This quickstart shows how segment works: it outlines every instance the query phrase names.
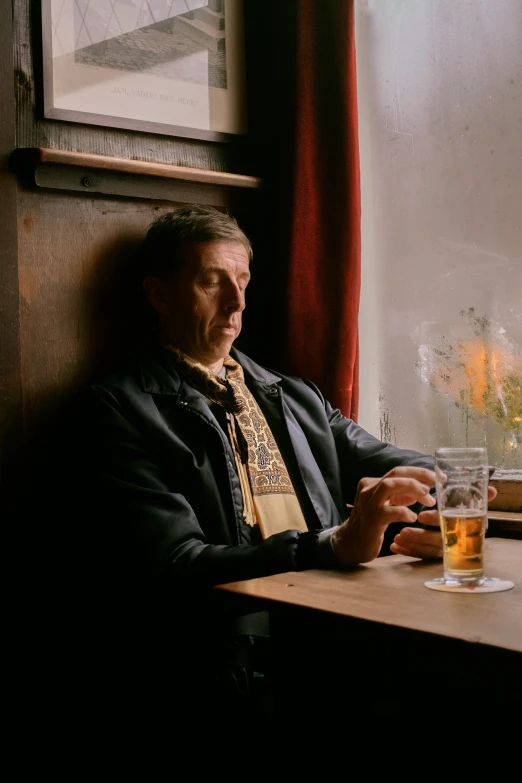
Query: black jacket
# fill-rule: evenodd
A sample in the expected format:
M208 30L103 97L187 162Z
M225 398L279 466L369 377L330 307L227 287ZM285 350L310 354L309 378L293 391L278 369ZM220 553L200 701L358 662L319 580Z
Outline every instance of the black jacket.
M86 694L111 688L117 672L123 695L135 692L138 671L145 691L164 695L167 682L178 697L185 692L187 705L199 704L208 686L215 694L217 682L227 681L238 668L229 661L236 621L212 601L211 585L276 573L327 565L317 540L320 531L343 522L361 477L382 475L398 464L433 467L432 458L381 442L331 406L311 382L268 371L237 350L231 352L244 368L245 380L263 412L282 452L310 532L286 531L262 541L243 521L240 486L228 437L205 398L179 376L168 352L156 347L143 353L130 367L87 389L63 417L63 437L56 436L56 462L49 456L40 473L46 490L32 493L38 509L31 516L35 529L31 543L39 564L33 592L42 605L36 638L55 637L46 661L69 693L69 676L84 684ZM221 697L209 700L220 705Z
M137 361L135 367L89 388L73 428L76 442L75 475L71 482L74 497L88 514L82 533L102 558L109 572L131 575L144 586L159 582L193 589L290 570L321 567L316 532L340 524L348 515L346 504L353 503L359 479L366 476L380 476L399 464L433 467L432 458L382 442L332 408L312 382L271 372L235 349L231 352L243 367L246 381L268 422L285 461L311 533L285 532L263 541L252 539L252 531L243 523L241 490L228 437L203 396L180 378L167 351L159 350Z

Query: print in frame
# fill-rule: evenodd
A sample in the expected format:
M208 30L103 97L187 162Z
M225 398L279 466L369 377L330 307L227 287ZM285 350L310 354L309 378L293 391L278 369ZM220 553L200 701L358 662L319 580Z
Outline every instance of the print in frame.
M246 133L246 106L243 7L243 0L42 0L42 32L45 118L217 141L225 141Z

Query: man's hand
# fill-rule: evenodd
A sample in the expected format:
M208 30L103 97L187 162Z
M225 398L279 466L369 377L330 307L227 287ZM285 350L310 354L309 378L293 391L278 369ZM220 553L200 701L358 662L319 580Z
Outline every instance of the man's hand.
M349 517L334 533L332 542L335 553L344 564L353 565L370 561L378 556L382 546L384 533L388 525L393 522L415 522L418 516L407 507L417 502L427 506L435 506L436 500L428 491L435 485L435 472L428 469L417 467L400 466L393 469L381 478L364 478L359 482L353 509ZM442 550L442 543L440 531L435 532L410 529L411 532L427 534L432 537L431 547L438 547L439 557ZM437 512L422 512L418 520L424 514L433 515L438 518ZM395 538L395 542L405 533L406 528ZM428 516L428 524L433 517ZM407 544L407 537L402 543Z
M433 530L425 530L418 528L413 528L405 527L396 535L390 549L394 554L398 554L428 559L438 558L442 557L442 539L439 524L439 517L437 511L422 511L418 516L418 521L423 524L432 526ZM488 500L494 499L497 494L497 490L490 486L488 489Z

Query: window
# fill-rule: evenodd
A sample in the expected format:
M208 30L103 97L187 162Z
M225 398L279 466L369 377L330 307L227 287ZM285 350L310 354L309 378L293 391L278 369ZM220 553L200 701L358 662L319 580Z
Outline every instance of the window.
M520 483L514 510L522 510L522 45L522 3L515 0L356 0L356 20L362 208L362 287L360 325L360 424L384 440L430 453L442 445L487 445L490 464L497 466L497 475Z

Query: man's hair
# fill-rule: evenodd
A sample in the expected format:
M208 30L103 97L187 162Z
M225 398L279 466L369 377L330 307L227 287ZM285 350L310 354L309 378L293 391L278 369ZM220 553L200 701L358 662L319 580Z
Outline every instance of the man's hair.
M250 261L252 257L251 243L234 218L229 214L207 206L192 206L175 209L157 218L150 224L142 246L141 261L141 279L150 275L167 281L183 263L183 248L187 243L198 242L223 241L242 243L247 252Z

